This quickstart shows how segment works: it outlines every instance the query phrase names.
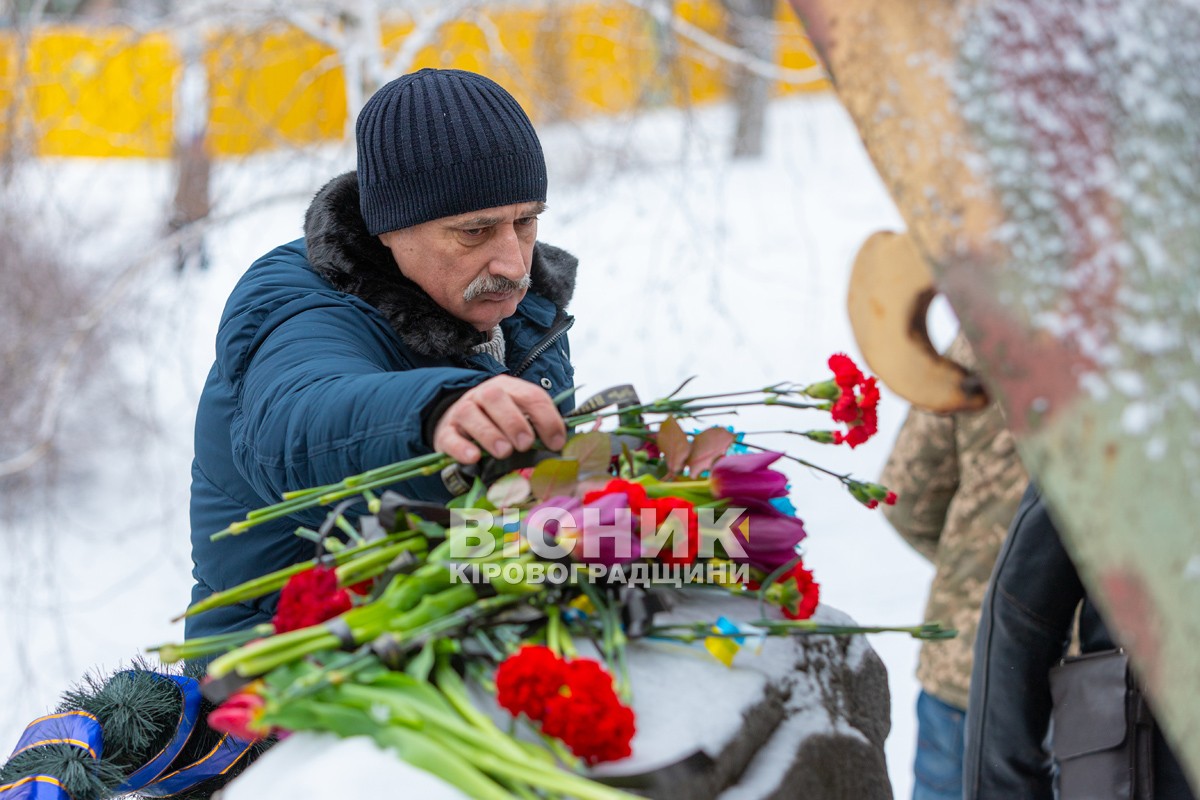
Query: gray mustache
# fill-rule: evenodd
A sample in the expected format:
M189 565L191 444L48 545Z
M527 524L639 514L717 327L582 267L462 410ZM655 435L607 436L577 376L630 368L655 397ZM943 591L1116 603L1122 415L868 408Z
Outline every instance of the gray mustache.
M465 302L469 302L486 293L501 293L523 291L530 288L532 280L530 273L526 273L522 279L515 281L501 276L483 275L475 279L464 291L463 298Z

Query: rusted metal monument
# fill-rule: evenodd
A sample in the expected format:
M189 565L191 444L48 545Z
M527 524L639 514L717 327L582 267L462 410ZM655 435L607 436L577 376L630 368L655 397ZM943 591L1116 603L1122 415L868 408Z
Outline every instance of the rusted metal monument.
M870 365L911 400L944 410L973 402L979 387L946 369L924 345L921 318L930 293L918 275L924 260L959 318L1020 442L1022 458L1041 484L1084 581L1128 648L1167 734L1194 782L1200 784L1200 514L1200 355L1200 54L1200 8L1185 2L1111 0L1047 3L1040 0L792 0L908 227L907 234L879 234L867 242L857 265L907 288L884 305L870 297L851 297L852 314L871 316L910 344L888 351L893 363Z

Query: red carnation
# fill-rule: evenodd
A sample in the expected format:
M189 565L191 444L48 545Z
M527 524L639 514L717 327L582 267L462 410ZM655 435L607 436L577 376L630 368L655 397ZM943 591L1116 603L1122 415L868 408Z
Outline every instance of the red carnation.
M836 353L829 358L827 366L834 372L836 384L845 391L849 391L863 381L863 374L850 357L843 353Z
M631 709L621 703L614 689L612 677L599 662L590 659L562 660L547 647L525 645L501 664L496 673L497 697L500 705L514 715L522 714L539 723L542 733L559 739L576 755L590 764L619 759L631 754L631 743L635 730L634 715Z
M497 698L499 705L515 716L523 713L532 720L539 721L543 719L547 699L556 695L564 682L566 665L550 648L543 646L524 645L514 654L501 663L496 673Z
M542 728L545 734L559 738L576 756L593 765L601 762L619 760L632 754L631 742L636 730L634 711L619 702L614 693L601 699L572 695L568 697L560 696L551 699L547 706L546 718Z
M603 489L586 492L583 498L583 504L588 505L605 496L615 494L625 494L628 499L629 508L635 518L639 515L641 510L649 504L645 489L642 485L621 479L615 478L608 481Z
M852 390L841 395L833 404L831 410L831 415L834 421L846 423L854 423L858 421L860 414L860 410L855 396Z
M784 586L784 602L781 607L783 614L790 619L801 620L810 618L814 614L819 602L819 584L814 581L812 572L804 567L803 563L799 562L787 573L778 580Z
M682 511L686 515L687 525L685 533L687 541L685 553L677 557L674 552L674 536L679 535L678 531L673 534L671 542L658 553L658 560L668 565L687 565L695 562L698 555L700 542L698 517L693 504L680 498L668 496L652 500L655 513L655 524L657 529L667 522L672 512Z
M829 365L835 374L835 380L840 392L830 409L834 421L845 423L848 427L845 433L834 431L832 438L834 444L846 443L853 449L867 440L878 431L877 407L881 396L875 377L866 378L849 357L842 354L836 354L829 359Z
M272 621L278 634L315 625L337 616L353 607L350 596L344 589L339 589L335 569L319 566L292 576L282 589L276 613Z
M563 687L546 701L546 711L542 726L543 733L560 739L575 755L591 764L615 760L629 756L632 752L631 743L635 730L635 719L632 710L621 703L614 690L612 678L597 661L586 659L578 659L568 663Z

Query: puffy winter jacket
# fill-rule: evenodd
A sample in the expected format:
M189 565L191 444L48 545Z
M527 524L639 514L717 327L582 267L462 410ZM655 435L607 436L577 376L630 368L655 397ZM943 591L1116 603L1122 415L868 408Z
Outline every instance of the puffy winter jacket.
M427 423L451 398L492 376L507 373L538 383L555 396L574 384L566 333L574 320L564 312L574 290L577 259L539 241L534 250L531 288L513 316L500 323L506 340L506 364L472 350L480 336L470 325L450 315L398 271L390 252L366 230L359 211L356 177L350 172L332 181L317 194L305 217L305 238L279 247L257 260L237 284L224 309L217 335L216 356L197 410L191 504L193 601L312 556L313 544L293 535L297 525L318 526L325 515L319 508L252 528L242 535L213 542L208 537L253 509L278 502L283 492L336 482L345 476L428 452ZM238 630L270 619L278 597L274 596L204 613L187 620L187 638ZM404 493L421 499L444 500L449 496L437 475L404 483Z

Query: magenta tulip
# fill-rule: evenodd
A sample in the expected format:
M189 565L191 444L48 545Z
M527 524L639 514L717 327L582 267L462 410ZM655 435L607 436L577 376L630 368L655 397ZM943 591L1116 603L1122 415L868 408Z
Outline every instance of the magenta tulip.
M746 512L733 527L734 533L745 554L741 556L730 554L735 561L746 562L755 568L769 573L796 557L796 547L807 535L802 522L799 518L782 513L769 503L752 500L744 504Z
M747 500L766 500L787 495L787 476L768 467L783 455L774 451L724 456L715 462L710 474L712 490L715 497L733 501L736 506Z

